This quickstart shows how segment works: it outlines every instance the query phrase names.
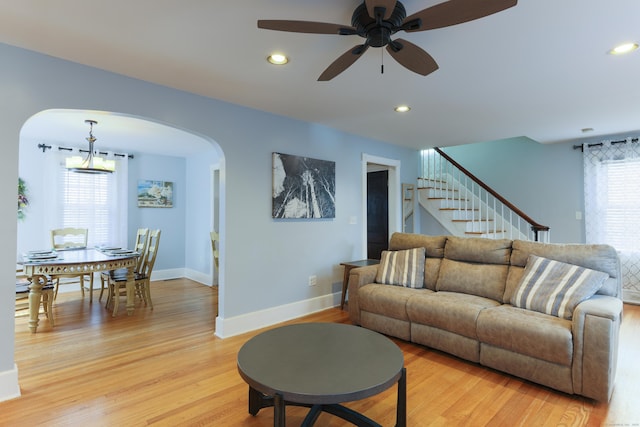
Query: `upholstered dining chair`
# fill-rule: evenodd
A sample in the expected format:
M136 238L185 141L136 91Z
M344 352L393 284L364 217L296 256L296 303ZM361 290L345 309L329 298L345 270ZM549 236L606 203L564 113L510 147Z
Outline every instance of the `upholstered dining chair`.
M69 228L55 229L51 230L51 248L57 251L61 251L79 249L83 249L87 247L88 235L88 229L84 228ZM65 274L52 275L51 279L55 282L54 300L57 296L60 284L79 283L82 294L84 298L84 279L88 278L90 282L90 301L92 301L93 285L93 273L69 273Z
M30 291L29 287L31 283L25 274L22 268L16 268L16 310L22 310L30 308L28 300ZM54 326L54 321L52 305L54 297L53 293L54 285L49 278L42 289L41 303L43 307L46 316L51 326Z
M149 241L149 228L138 228L136 235L134 249L139 255L135 269L135 273L140 273L143 265L146 254ZM121 269L119 270L102 272L100 277L101 279L101 291L99 297L99 301L101 301L102 297L110 276L123 275L127 274L127 269Z
M161 230L158 229L149 231L149 236L147 248L144 258L142 267L140 272L135 272L135 290L136 296L140 297L146 305L153 309L152 299L151 301L150 282L151 276L158 252ZM107 308L113 304L113 317L117 314L120 296L126 296L126 289L127 275L125 271L123 274L114 274L109 276L108 287L108 296L106 306Z

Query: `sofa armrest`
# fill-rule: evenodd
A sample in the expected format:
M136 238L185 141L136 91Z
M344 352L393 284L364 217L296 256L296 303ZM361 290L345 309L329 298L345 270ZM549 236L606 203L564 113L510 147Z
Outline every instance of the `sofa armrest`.
M604 402L609 402L613 389L617 366L620 324L622 319L623 303L619 298L600 295L596 295L579 304L574 311L572 328L574 348L573 367L573 385L575 393Z
M348 308L351 321L356 325L360 325L360 312L358 298L358 291L361 286L375 282L378 269L378 265L367 266L355 268L350 271L348 286Z

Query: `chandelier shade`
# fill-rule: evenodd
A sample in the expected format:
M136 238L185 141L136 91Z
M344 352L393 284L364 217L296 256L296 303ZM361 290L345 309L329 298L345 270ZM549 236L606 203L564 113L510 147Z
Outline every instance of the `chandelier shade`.
M66 168L72 172L90 174L109 174L115 172L115 161L106 159L95 155L94 148L94 144L96 140L92 133L93 125L97 124L97 121L88 119L84 121L90 125L89 137L85 138L89 143L89 149L87 157L83 158L80 156L71 156L66 159Z

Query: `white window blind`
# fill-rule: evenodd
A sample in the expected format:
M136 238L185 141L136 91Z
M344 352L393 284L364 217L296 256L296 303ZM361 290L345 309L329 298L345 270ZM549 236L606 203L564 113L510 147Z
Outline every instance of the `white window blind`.
M640 188L640 159L627 159L604 162L602 166L605 170L608 189L606 202L603 207L604 219L604 240L619 250L640 250L640 193L635 190Z
M96 245L117 245L123 247L127 245L127 168L126 159L116 159L116 172L112 174L87 174L71 172L65 167L64 156L60 155L57 164L57 180L55 202L55 224L52 228L74 227L88 229L88 246L92 247Z

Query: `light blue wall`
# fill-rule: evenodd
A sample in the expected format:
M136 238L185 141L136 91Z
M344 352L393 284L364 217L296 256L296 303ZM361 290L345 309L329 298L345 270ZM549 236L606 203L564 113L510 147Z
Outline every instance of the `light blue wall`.
M584 220L576 220L576 212L583 212L584 206L582 156L580 150L573 150L573 143L541 144L525 137L446 148L442 149L470 172L483 181L540 224L551 226L551 241L557 243L585 243Z
M228 318L295 303L331 293L341 278L340 262L360 257L364 250L362 246L362 153L401 161L402 182L413 182L417 174L417 153L412 150L339 132L322 126L294 120L175 90L0 44L0 141L3 153L0 163L0 199L7 201L0 206L0 232L6 243L0 247L0 281L10 284L14 274L17 230L15 201L18 172L18 141L21 127L30 116L46 109L61 108L111 111L150 119L192 131L213 141L223 156L224 167L221 179L226 189L225 205L220 217L225 219L223 250L225 257L225 298L220 310L221 316ZM271 217L271 155L275 151L336 161L336 218L316 221L274 221ZM0 287L0 374L14 371L14 305L11 287ZM179 244L176 235L190 233L188 212L171 224L164 216L179 215L177 210L169 213L137 211L141 222L163 228L163 248L167 241ZM134 163L142 178L171 179L173 173L142 162ZM204 243L185 236L183 253L202 250ZM176 191L179 203L196 198L192 194L198 187L186 189L183 184ZM309 275L317 275L318 285L310 288L307 283ZM176 183L186 172L187 162L176 175ZM351 216L357 218L357 225L348 223ZM163 263L179 262L164 258Z
M185 248L186 220L188 209L186 191L187 185L186 178L186 162L184 158L157 155L145 153L135 155L133 160L129 160L129 202L128 227L130 236L129 247L134 247L135 232L138 228L161 229L160 244L154 270L159 270L183 268L185 259ZM150 180L169 181L173 182L173 208L137 208L137 186L138 180Z
M213 149L187 158L186 179L187 184L186 195L188 210L187 220L185 226L185 238L184 266L191 275L204 275L208 277L211 272L212 257L209 233L212 229L212 203L213 189L211 184L212 174L212 165L218 161Z

